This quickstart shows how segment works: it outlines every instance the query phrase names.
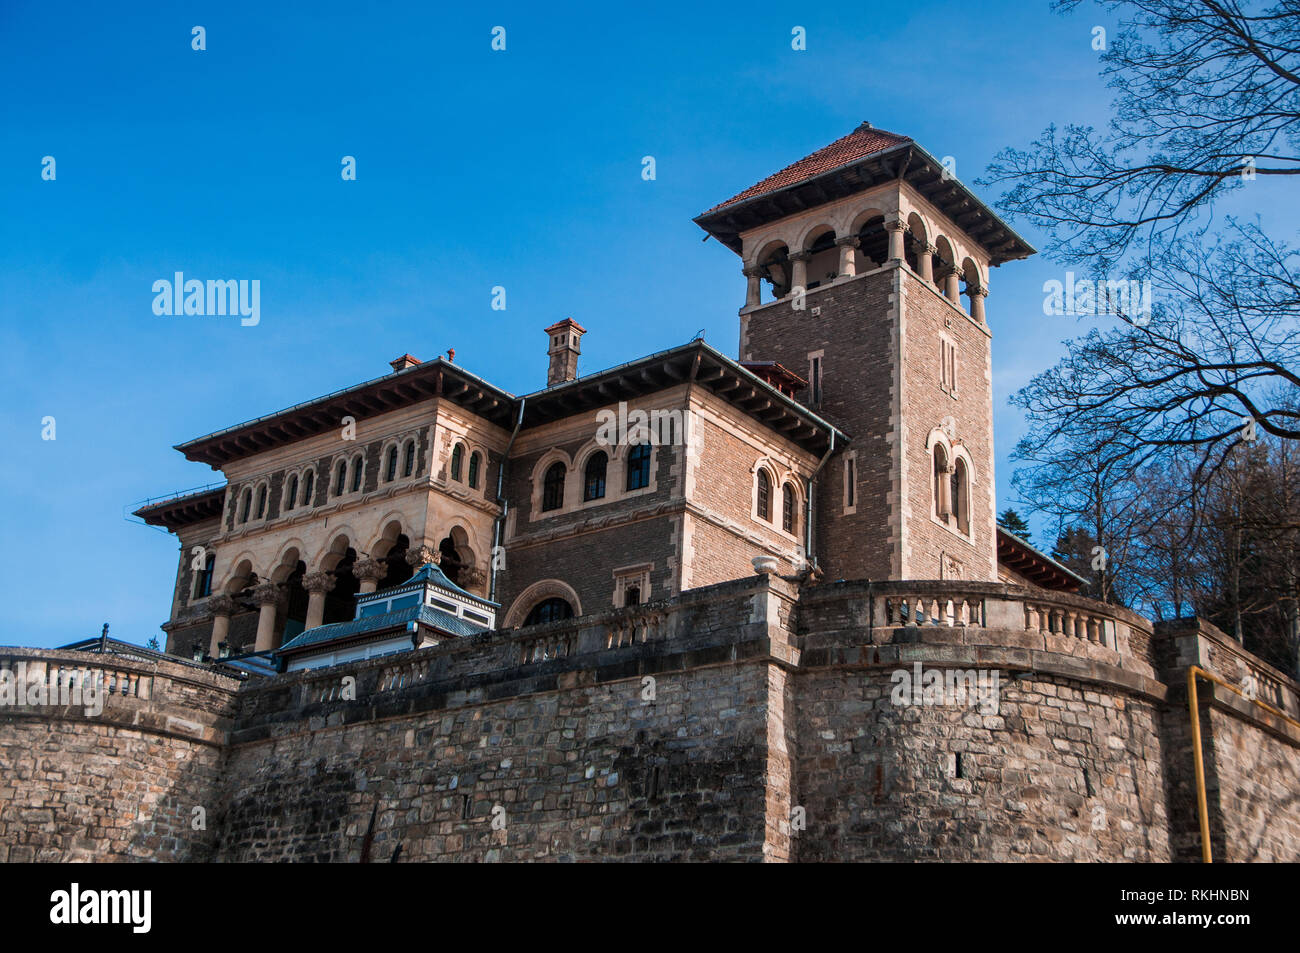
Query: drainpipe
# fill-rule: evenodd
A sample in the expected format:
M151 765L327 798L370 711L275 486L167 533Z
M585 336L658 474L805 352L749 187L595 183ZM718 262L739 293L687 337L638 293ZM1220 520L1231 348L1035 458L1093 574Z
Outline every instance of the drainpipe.
M814 566L816 561L812 553L813 501L814 490L817 478L823 468L835 450L835 439L836 431L831 429L828 451L822 458L813 474L809 477L806 504L805 531L805 561Z
M1209 827L1207 798L1199 716L1196 679L1200 677L1230 690L1299 729L1300 723L1276 708L1256 698L1249 698L1239 689L1214 674L1196 665L1188 667L1187 680L1199 824L1200 828L1203 863L1213 863Z
M527 397L521 397L517 420L498 470L497 501L501 510L494 523L494 541L490 559L490 583L488 601L495 602L497 580L496 555L500 546L502 527L508 511L508 504L503 495L504 477L510 453L522 423Z

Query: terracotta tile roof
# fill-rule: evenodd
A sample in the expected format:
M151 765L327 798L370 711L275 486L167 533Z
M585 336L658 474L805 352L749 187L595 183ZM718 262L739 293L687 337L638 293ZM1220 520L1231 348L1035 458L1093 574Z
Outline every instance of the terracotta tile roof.
M706 215L737 202L781 189L810 179L839 167L912 140L906 137L873 127L865 123L847 135L768 177L756 184L705 212Z

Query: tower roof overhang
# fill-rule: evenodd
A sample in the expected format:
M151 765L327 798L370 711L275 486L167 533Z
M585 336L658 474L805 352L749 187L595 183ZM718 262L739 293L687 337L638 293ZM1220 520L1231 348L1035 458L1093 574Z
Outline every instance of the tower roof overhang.
M738 254L742 253L741 234L751 229L867 190L890 181L905 181L983 248L994 266L1033 255L1036 250L944 167L940 162L912 139L862 125L851 134L789 166L693 219L702 229Z

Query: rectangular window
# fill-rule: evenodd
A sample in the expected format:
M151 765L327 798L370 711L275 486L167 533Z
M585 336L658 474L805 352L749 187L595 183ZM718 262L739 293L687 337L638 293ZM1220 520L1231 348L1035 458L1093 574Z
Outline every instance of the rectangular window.
M941 390L955 397L957 392L956 379L956 345L946 337L941 336L939 351L939 373Z
M857 480L856 469L856 451L851 451L845 454L844 463L844 514L855 513L856 505L856 484Z
M816 408L821 406L822 401L823 367L824 351L809 352L809 406Z

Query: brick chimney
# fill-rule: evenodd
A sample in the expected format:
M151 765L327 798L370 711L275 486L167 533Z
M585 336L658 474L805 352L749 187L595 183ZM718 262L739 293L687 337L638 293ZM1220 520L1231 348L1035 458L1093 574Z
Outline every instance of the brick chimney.
M567 318L545 329L549 342L548 350L549 362L547 381L547 387L576 379L578 357L580 353L580 339L587 331L570 318Z
M417 366L422 362L408 353L389 362L394 372L400 371L410 367Z

